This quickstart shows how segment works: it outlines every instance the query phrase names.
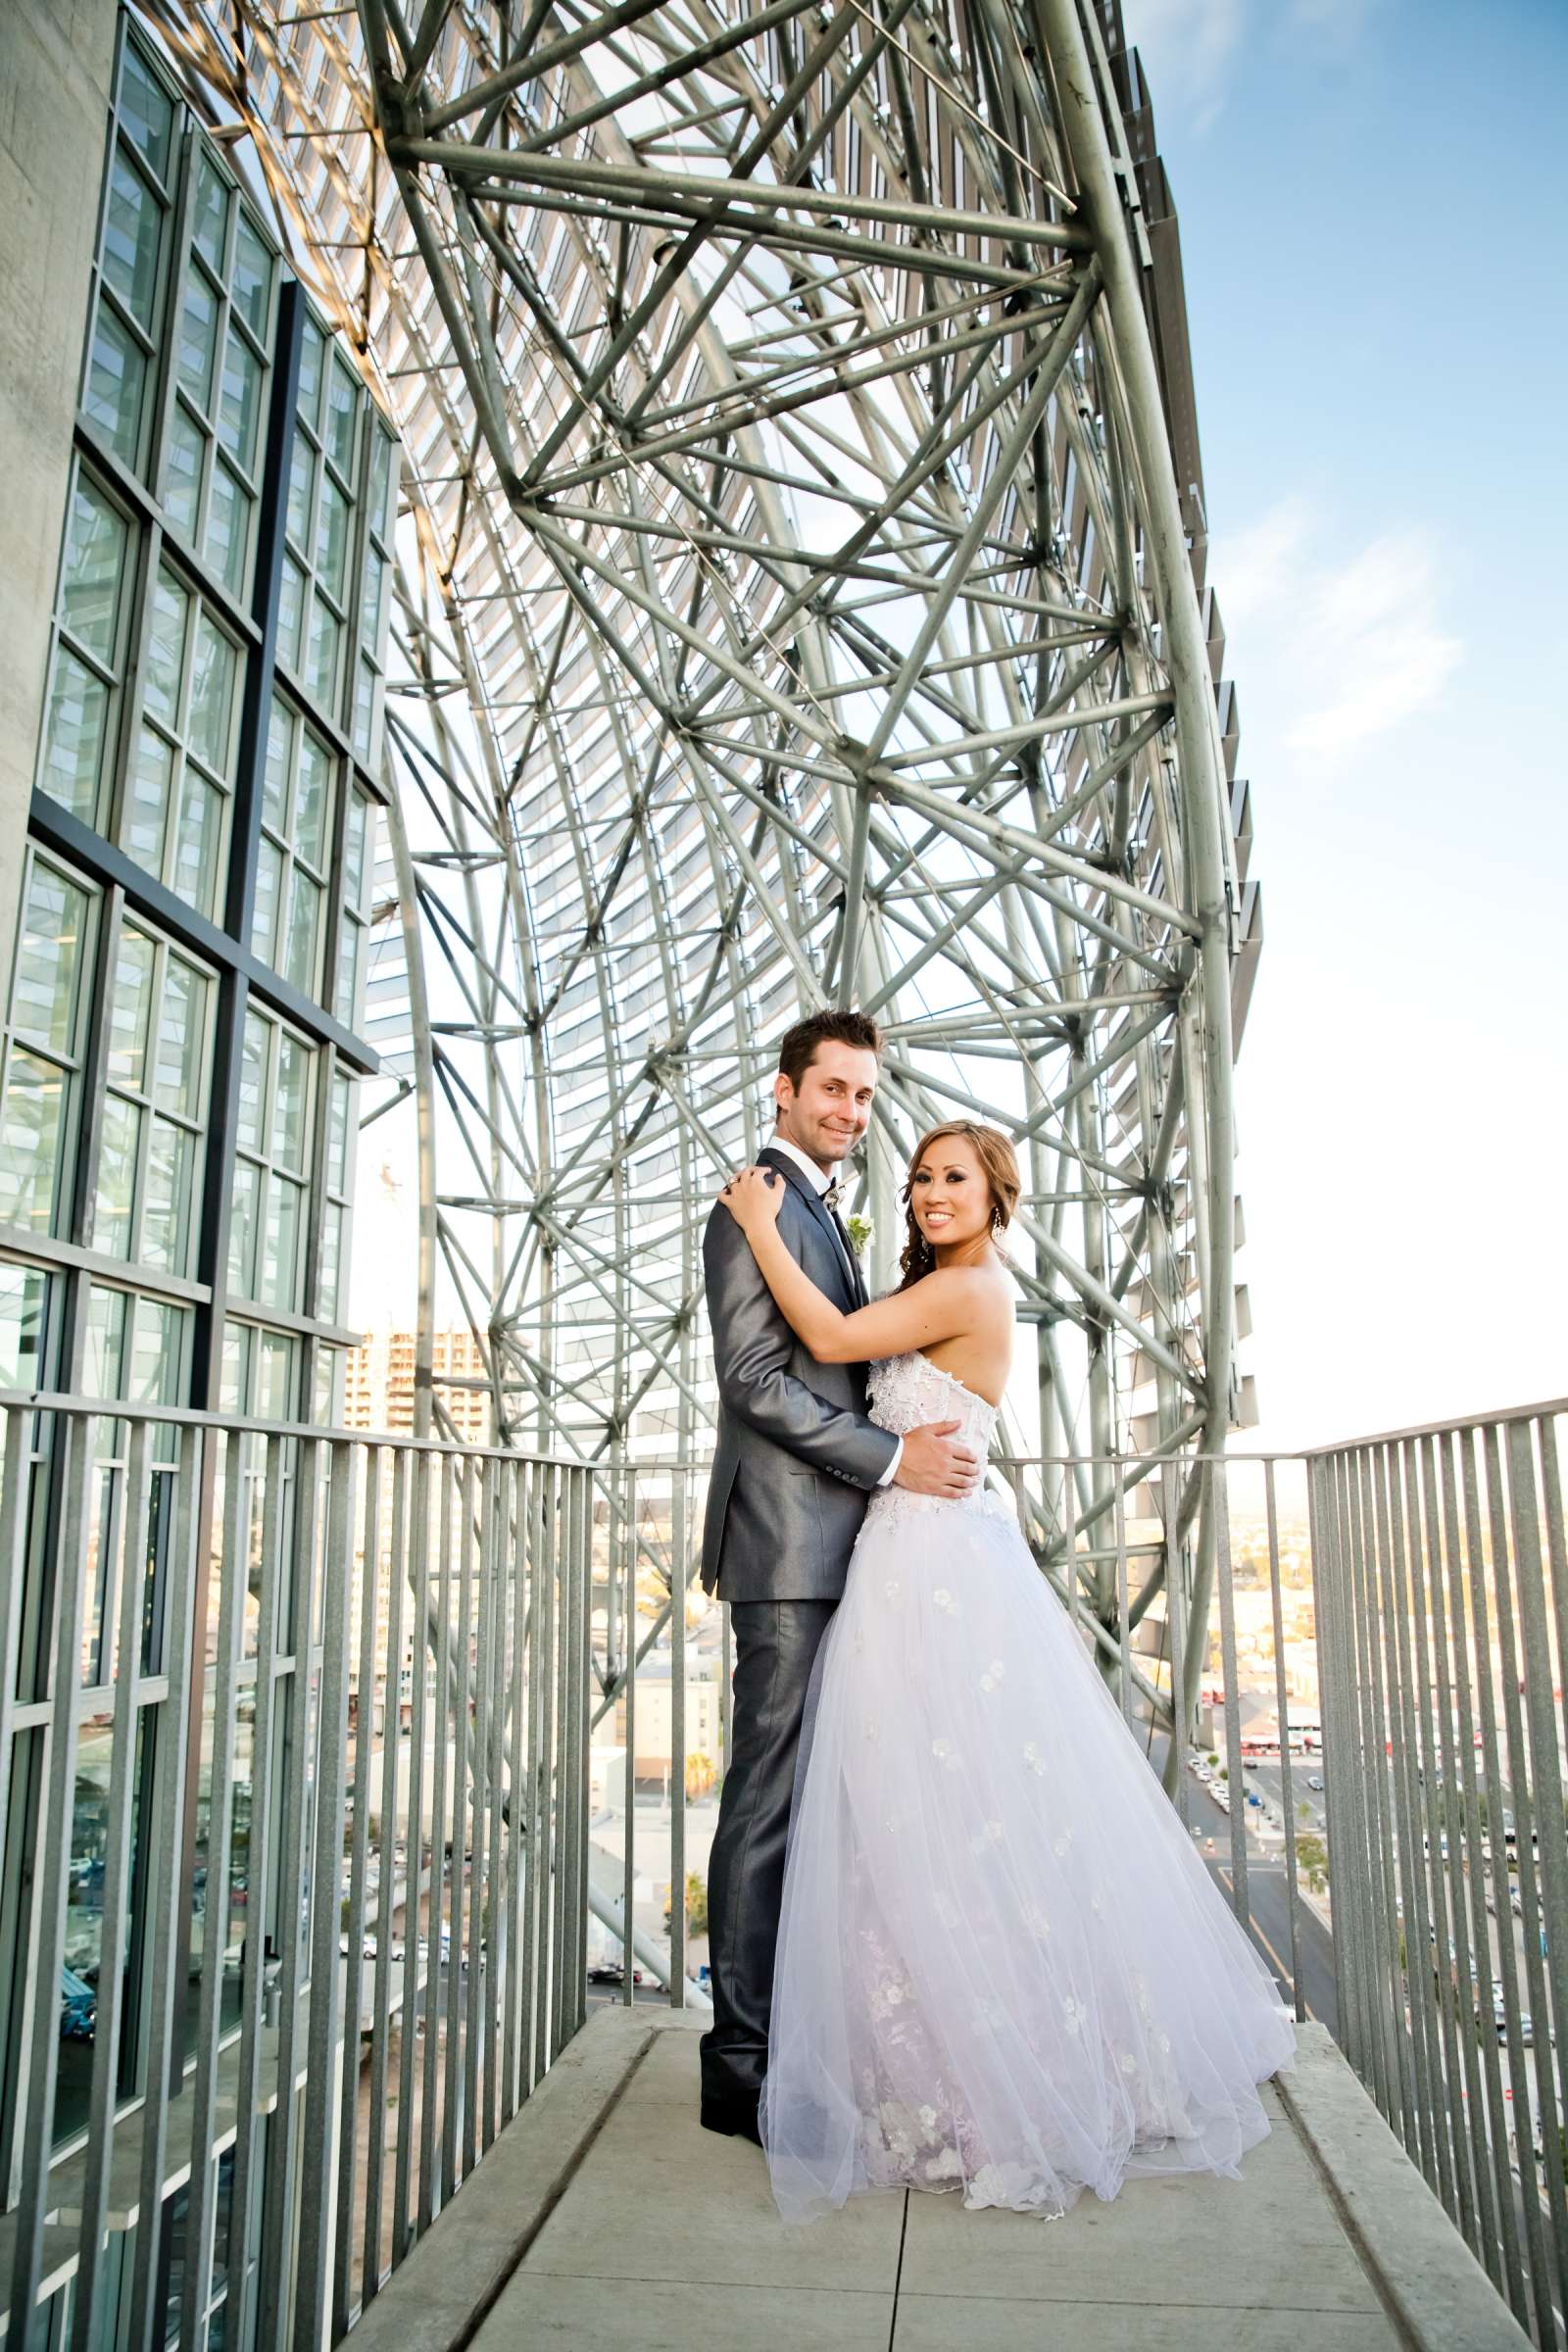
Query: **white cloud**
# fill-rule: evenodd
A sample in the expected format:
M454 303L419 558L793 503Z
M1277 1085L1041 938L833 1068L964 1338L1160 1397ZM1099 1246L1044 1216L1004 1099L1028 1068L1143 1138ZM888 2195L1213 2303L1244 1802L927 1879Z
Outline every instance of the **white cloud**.
M1123 16L1128 40L1140 50L1157 119L1167 122L1178 114L1195 134L1202 135L1221 112L1229 90L1233 62L1244 41L1255 44L1272 34L1314 54L1342 57L1355 44L1366 18L1381 0L1290 0L1283 8L1277 0L1125 0Z
M1215 539L1209 567L1227 628L1237 631L1236 672L1254 704L1260 694L1287 749L1307 754L1339 753L1390 731L1436 702L1464 650L1443 622L1438 551L1429 533L1413 531L1385 533L1348 552L1322 544L1326 525L1303 496L1287 495L1231 539Z

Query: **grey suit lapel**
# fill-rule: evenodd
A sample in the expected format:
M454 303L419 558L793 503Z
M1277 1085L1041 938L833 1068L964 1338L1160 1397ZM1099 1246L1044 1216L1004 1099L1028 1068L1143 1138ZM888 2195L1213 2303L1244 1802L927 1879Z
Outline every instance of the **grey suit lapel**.
M785 1154L765 1149L760 1155L760 1161L778 1170L797 1193L831 1243L835 1261L839 1266L850 1295L856 1306L866 1303L858 1265L852 1252L847 1252L830 1214L801 1169Z

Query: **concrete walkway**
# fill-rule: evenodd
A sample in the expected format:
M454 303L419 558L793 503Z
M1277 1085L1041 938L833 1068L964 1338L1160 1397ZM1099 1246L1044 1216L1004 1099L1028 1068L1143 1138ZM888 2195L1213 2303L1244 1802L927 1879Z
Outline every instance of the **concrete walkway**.
M1303 2028L1298 2068L1263 2092L1274 2130L1245 2160L1240 2182L1203 2176L1130 2182L1109 2205L1087 2195L1059 2222L962 2209L955 2196L913 2192L853 2198L841 2213L798 2230L778 2222L760 2150L703 2132L698 2121L698 2019L641 2008L597 2013L352 2332L363 2352L527 2352L556 2345L600 2352L1506 2352L1527 2342L1321 2027Z

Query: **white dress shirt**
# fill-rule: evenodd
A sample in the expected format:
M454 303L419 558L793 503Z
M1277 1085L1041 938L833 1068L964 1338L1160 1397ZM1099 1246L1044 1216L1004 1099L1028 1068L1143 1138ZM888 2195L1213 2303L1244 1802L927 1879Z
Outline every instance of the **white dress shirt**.
M830 1172L824 1172L818 1164L791 1141L775 1133L769 1140L769 1149L784 1154L797 1164L808 1179L815 1194L820 1198L839 1177L836 1163ZM904 1439L900 1435L896 1441L896 1448L887 1468L877 1483L880 1487L889 1484L897 1474L904 1449Z

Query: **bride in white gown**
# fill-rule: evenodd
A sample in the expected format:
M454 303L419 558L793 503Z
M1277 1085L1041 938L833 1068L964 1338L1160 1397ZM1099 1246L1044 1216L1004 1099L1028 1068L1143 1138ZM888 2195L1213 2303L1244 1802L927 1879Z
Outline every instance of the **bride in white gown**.
M957 1502L882 1487L871 1496L841 1602L818 1652L815 1709L795 1788L760 2129L782 2216L803 2222L867 2189L961 2189L963 2202L1059 2218L1086 2186L1108 2201L1129 2176L1202 2170L1236 2176L1241 2155L1270 2130L1255 2085L1295 2057L1295 2028L1266 1968L1209 1877L1063 1609L1034 1562L1005 1496L983 1488ZM819 1361L869 1361L871 1416L894 1432L953 1417L983 1456L999 1417L1014 1320L1010 1282L997 1243L1020 1189L1012 1148L999 1131L958 1121L922 1138L908 1177L909 1238L899 1291L846 1316L803 1274L775 1232L781 1187L761 1168L734 1177L721 1196L747 1235L779 1307Z

